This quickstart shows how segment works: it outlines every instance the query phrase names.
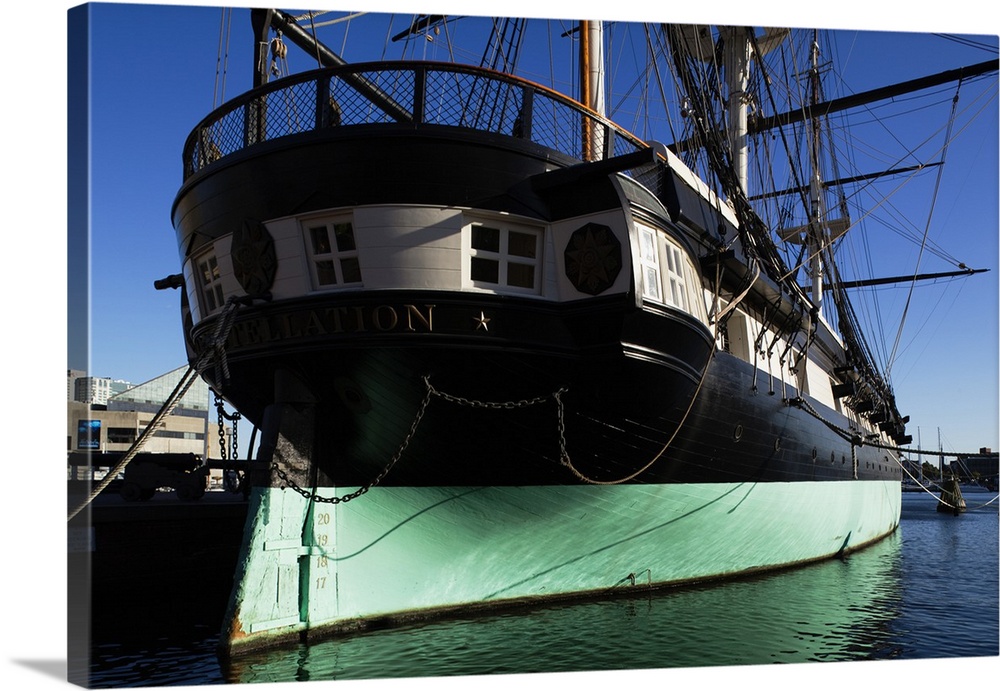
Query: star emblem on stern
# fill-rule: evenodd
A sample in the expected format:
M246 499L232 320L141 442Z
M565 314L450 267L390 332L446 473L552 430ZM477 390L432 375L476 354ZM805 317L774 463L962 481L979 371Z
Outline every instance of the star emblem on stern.
M479 331L481 329L488 332L488 324L491 320L491 318L486 316L482 310L481 310L478 316L473 317L473 320L476 322L475 331Z

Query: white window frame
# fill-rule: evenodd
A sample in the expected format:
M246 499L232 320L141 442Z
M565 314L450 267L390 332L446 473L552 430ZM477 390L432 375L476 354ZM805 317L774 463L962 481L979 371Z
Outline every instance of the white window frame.
M702 289L692 261L679 242L663 231L650 224L637 221L635 227L637 232L640 272L640 288L644 299L676 308L703 322L707 322L707 313L702 298Z
M688 283L685 276L686 270L685 254L675 242L665 238L664 249L666 256L666 285L664 286L665 302L669 305L691 314L693 311L689 304Z
M195 258L194 263L195 274L198 278L198 294L204 316L218 312L225 305L225 296L222 284L221 270L216 253L213 249L201 254Z
M498 292L525 294L540 294L542 283L544 235L544 228L512 223L502 219L479 218L468 220L463 229L463 282L466 286ZM481 228L497 229L499 234L498 249L494 251L473 246L474 228ZM512 254L510 250L510 233L534 236L534 257ZM473 278L473 263L475 259L497 262L497 282ZM512 264L529 266L533 269L531 286L512 285L509 281L509 268Z
M315 290L335 290L358 287L363 285L357 241L353 219L349 216L334 216L336 217L314 218L301 221L302 235L305 244L312 284ZM336 227L344 224L351 225L351 235L354 245L352 249L340 249L337 242ZM346 281L343 265L344 261L353 259L358 262L358 274L361 280ZM314 242L313 231L324 227L329 251L319 253ZM321 282L319 263L330 262L333 270L334 282Z
M660 303L664 301L661 281L658 233L654 228L641 224L636 224L638 229L642 292L643 297Z

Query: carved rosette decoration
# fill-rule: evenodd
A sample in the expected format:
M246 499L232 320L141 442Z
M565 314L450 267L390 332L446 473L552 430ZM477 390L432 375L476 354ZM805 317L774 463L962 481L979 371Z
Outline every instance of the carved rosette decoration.
M597 295L608 289L614 282L622 268L621 244L608 226L594 223L589 223L573 232L564 254L566 275L575 287L581 292L592 295Z
M233 234L231 252L235 277L249 296L260 296L270 290L276 274L277 261L273 238L262 222L245 219L241 227Z

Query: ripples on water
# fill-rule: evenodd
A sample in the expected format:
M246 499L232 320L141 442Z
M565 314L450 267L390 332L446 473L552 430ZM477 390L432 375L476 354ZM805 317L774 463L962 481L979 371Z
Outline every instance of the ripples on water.
M219 684L230 682L275 682L747 665L778 663L998 656L998 504L975 509L994 495L966 493L971 511L959 517L936 512L934 497L904 494L901 528L890 537L843 560L832 560L799 569L711 586L672 590L374 632L253 655L221 668L215 654L219 613L178 618L173 609L168 624L158 623L153 612L145 636L107 630L96 635L93 687Z

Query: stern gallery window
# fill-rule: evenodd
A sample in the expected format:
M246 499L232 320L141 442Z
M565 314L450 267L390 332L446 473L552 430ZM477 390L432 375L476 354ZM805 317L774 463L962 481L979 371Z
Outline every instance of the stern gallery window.
M519 292L540 292L540 279L541 231L533 228L486 222L469 225L469 278L473 284L482 287L495 287L512 289Z
M208 315L221 308L225 302L221 278L221 273L215 254L205 254L197 262L197 271L204 312Z
M361 284L362 278L352 221L345 219L314 222L306 226L306 238L311 260L311 268L314 285L321 288L328 287Z

